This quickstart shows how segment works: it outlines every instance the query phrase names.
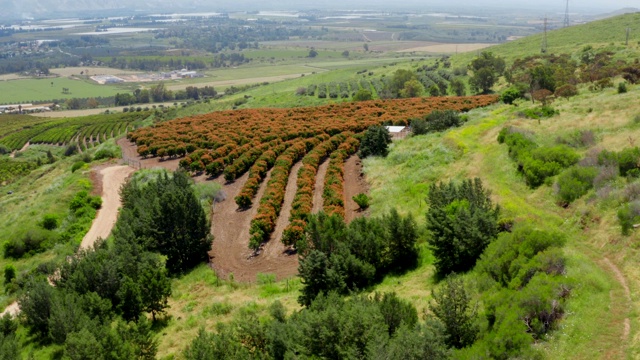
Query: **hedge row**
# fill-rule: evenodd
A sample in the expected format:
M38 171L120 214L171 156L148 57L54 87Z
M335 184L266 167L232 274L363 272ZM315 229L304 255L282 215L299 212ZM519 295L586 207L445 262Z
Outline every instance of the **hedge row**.
M311 213L313 206L313 196L317 172L320 163L328 156L337 149L339 145L353 134L349 132L344 132L340 134L335 135L328 140L322 143L309 152L302 160L302 166L298 172L297 183L297 190L293 202L289 219L290 223L284 231L282 240L284 244L290 246L294 245L302 238L306 224L306 216Z
M282 206L291 168L298 161L309 151L323 141L326 141L330 136L323 134L312 138L298 140L284 151L276 160L264 195L260 201L257 215L252 219L250 227L250 248L255 250L259 248L262 243L268 240L273 231Z
M337 214L344 218L345 213L344 204L344 163L348 157L355 153L358 149L361 141L355 137L350 137L343 143L330 156L331 159L328 168L325 180L323 195L323 209L328 215Z

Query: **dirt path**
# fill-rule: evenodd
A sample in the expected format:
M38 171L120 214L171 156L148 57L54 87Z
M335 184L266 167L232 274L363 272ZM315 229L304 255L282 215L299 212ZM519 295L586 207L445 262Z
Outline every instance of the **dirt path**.
M19 150L15 150L11 152L10 157L11 158L15 158L16 153L20 152L24 152L30 146L30 142L27 141L23 147Z
M176 158L165 160L161 160L152 157L144 159L139 156L137 150L137 145L124 137L116 141L122 151L122 156L125 161L131 161L135 162L135 167L148 168L161 167L171 171L175 171L179 168L179 163L182 158Z
M285 190L285 195L283 205L280 212L280 215L276 223L275 229L268 243L264 247L262 256L274 257L284 252L287 248L281 242L284 229L290 224L289 219L294 198L297 191L298 170L302 167L302 162L300 161L292 167L288 181Z
M609 258L605 257L604 262L611 272L615 278L617 280L624 290L625 296L628 302L631 303L631 293L625 277L619 269ZM623 328L623 332L621 338L624 341L628 340L630 334L631 326L631 322L628 317L624 319Z
M316 180L314 189L313 202L312 213L317 213L321 211L323 207L323 200L322 196L324 189L324 183L330 160L328 157L318 168L316 176Z
M92 224L91 228L84 237L81 243L79 250L91 248L98 238L104 238L108 237L117 219L118 210L121 203L120 201L119 190L126 180L126 178L136 170L128 166L117 165L113 166L108 166L98 170L99 178L98 183L101 188L103 202L102 206ZM19 303L16 301L6 307L4 311L0 314L0 317L8 313L15 317L20 312Z
M222 189L226 195L226 200L216 205L213 212L212 221L212 232L214 239L210 254L212 266L220 277L227 278L232 274L235 280L246 282L255 282L258 274L263 273L275 274L278 280L293 276L297 273L297 257L281 253L275 250L264 253L256 257L251 256L253 252L248 248L249 238L249 228L251 220L257 212L258 207L257 203L266 190L266 185L270 177L270 170L256 194L254 206L244 211L239 211L234 199L237 195L248 178L248 173L244 175L231 184L224 184ZM223 183L222 178L214 180Z
M102 181L102 197L103 203L90 229L84 237L79 249L84 249L91 248L98 238L104 239L108 237L117 219L118 211L121 205L119 190L126 180L135 170L127 165L122 165L118 166L110 166L99 171Z
M345 218L346 222L350 222L357 217L362 216L367 212L358 211L359 207L352 198L359 193L368 193L368 188L362 169L362 163L360 158L356 155L349 158L345 163L344 168L344 188Z

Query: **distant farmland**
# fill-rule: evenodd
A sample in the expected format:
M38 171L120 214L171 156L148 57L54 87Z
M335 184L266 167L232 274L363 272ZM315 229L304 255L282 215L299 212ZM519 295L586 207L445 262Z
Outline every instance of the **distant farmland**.
M0 104L27 103L52 100L57 99L82 98L114 96L116 93L126 91L113 86L103 86L93 83L89 83L82 80L76 80L65 78L44 78L42 79L25 79L5 81L0 81ZM69 88L69 93L63 93L63 88Z

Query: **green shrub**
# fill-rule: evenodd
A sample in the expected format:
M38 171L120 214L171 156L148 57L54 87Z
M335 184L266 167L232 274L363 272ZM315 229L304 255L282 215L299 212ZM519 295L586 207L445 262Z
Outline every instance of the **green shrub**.
M618 94L620 94L627 93L628 89L627 90L627 86L625 82L622 82L618 84L617 90Z
M363 193L359 193L352 198L356 203L358 205L360 210L365 210L369 207L370 199L367 195Z
M94 154L94 160L117 158L119 157L119 155L115 149L107 148L103 148L99 150Z
M5 285L10 284L12 280L16 278L16 269L13 265L9 264L7 264L4 269L4 281Z
M363 158L370 156L380 156L385 157L388 153L388 146L391 142L391 136L385 127L376 125L368 128L362 140L359 153L360 157Z
M425 119L427 123L428 128L428 132L434 132L443 131L452 127L457 127L462 124L462 120L458 112L453 110L435 110L428 115L427 115Z
M500 100L506 104L512 104L514 101L523 97L522 93L516 88L515 87L511 87L502 93L500 97Z
M627 174L630 170L638 168L638 163L640 160L640 148L635 147L624 149L617 153L617 160L621 176L627 176Z
M43 228L47 230L53 230L57 228L59 224L57 215L52 214L45 214L43 218L42 223L41 223Z
M594 179L598 174L598 169L594 167L586 167L576 166L570 168L559 176L557 182L557 196L558 202L562 205L568 205L588 192L593 186Z
M535 108L526 109L523 111L523 115L528 118L535 119L548 118L560 113L552 107L547 105L543 105Z
M553 94L557 97L563 97L567 98L572 97L578 95L578 90L576 86L570 84L566 84L556 89L555 93Z
M98 210L101 208L102 204L102 198L98 196L90 196L88 202L89 206L96 210Z
M79 169L80 169L86 165L87 164L83 161L77 161L79 162L75 162L72 166L71 171L74 172Z
M360 89L354 94L353 99L355 101L363 101L372 100L373 98L372 94L370 90Z
M31 255L43 251L50 246L54 235L49 231L35 228L30 230L21 238L16 239L16 238L6 241L3 246L4 253L4 257L18 259L26 255Z
M426 120L422 119L414 119L410 121L411 126L411 130L413 135L420 135L427 134L429 129L428 125Z
M622 234L628 236L636 224L640 223L640 201L635 201L631 202L624 205L620 208L617 214L619 222L621 226Z

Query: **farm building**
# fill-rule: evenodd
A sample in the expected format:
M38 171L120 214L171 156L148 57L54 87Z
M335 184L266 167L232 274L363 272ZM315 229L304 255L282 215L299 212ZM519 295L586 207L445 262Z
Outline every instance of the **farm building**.
M120 83L125 82L125 80L119 77L111 75L95 75L97 76L93 76L90 78L100 84L109 84Z
M406 137L409 131L408 127L402 126L386 126L384 127L388 130L392 137L392 139L402 139Z

